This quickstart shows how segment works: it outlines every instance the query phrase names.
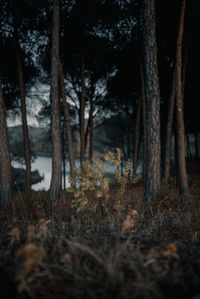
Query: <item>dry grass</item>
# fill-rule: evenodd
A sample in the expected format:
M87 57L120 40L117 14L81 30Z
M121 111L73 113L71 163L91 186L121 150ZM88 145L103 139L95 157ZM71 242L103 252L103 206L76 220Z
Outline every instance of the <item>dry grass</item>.
M151 204L142 203L143 191L142 185L128 186L123 195L123 211L119 213L113 206L121 187L111 187L106 211L103 207L102 198L98 199L98 204L95 210L91 209L97 200L92 190L87 192L88 203L79 213L71 207L71 203L74 199L72 193L63 192L59 201L55 202L48 201L46 192L33 192L28 196L24 193L16 193L12 205L0 208L0 276L1 298L143 298L195 298L200 292L200 198L199 173L190 176L190 185L191 193L187 201L181 203L176 188L172 185L162 188L157 199Z

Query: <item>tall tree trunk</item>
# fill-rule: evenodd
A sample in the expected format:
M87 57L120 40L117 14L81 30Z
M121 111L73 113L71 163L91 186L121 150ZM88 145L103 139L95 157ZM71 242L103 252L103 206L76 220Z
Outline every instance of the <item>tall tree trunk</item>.
M20 54L20 49L17 40L17 56L18 76L19 83L20 97L21 103L22 123L23 132L24 146L24 153L26 168L26 179L25 190L29 192L30 192L31 188L31 163L30 150L30 146L29 137L27 120L26 103L25 97L24 82L23 72L22 68L22 64Z
M75 165L73 151L72 132L70 123L70 119L69 110L66 98L65 88L64 79L64 75L62 65L60 60L59 65L60 84L60 86L61 94L63 107L65 120L66 124L66 129L68 146L68 150L70 167L70 174L71 178L75 178Z
M189 133L184 134L186 135L186 140L187 154L187 160L188 164L190 162L192 162L192 153L190 139Z
M170 166L171 148L171 144L172 128L174 111L176 92L176 64L174 67L173 74L171 92L169 102L168 115L166 133L165 140L165 144L164 163L164 171L163 178L165 183L167 184L169 180L170 174Z
M195 147L195 153L196 161L199 161L199 153L198 138L198 132L196 132L194 133Z
M84 76L85 68L85 56L84 49L82 49L81 52L81 89L80 108L80 146L81 146L80 151L80 156L81 168L83 163L85 159L85 81L85 74Z
M94 128L94 115L93 117L94 110L94 106L93 95L91 95L90 98L90 121L89 138L89 159L91 163L93 159L93 144Z
M183 68L182 75L182 89L183 99L184 97L185 85L187 72L187 68L188 56L188 49L185 45L185 50L183 62L183 65L182 70Z
M69 108L67 102L65 90L64 75L61 59L61 57L59 57L59 75L60 89L60 93L61 95L63 108L64 112L64 116L66 124L66 132L68 145L68 149L70 168L70 174L71 178L75 178L75 164L73 151L72 132L70 122L70 117ZM47 6L45 6L45 10L48 17L49 23L48 21L49 27L49 32L52 32L52 30L50 22L49 11Z
M126 138L125 142L127 150L126 149L126 154L125 158L127 158L124 160L130 160L130 125L129 112L129 108L127 100L125 106L126 117L127 115L126 120L125 127L126 125ZM134 131L133 133L134 136ZM134 128L132 129L134 130Z
M84 143L85 147L85 156L87 153L88 145L90 129L91 124L90 111L89 113L89 118L87 124L87 126L85 132L85 145ZM91 110L91 107L90 108Z
M65 149L65 123L63 118L62 127L62 166L63 182L63 190L67 189L66 188L66 164Z
M52 142L52 173L50 189L49 194L49 200L55 200L59 199L60 195L60 191L62 186L62 153L61 130L60 106L59 91L59 41L60 17L60 0L54 0L53 12L52 33L52 38L51 61L51 86L50 91L51 113L51 120Z
M92 163L93 153L93 135L94 127L93 129L94 123L93 125L94 119L94 115L93 117L94 109L94 100L93 102L94 91L92 87L92 91L90 95L90 106L89 117L85 134L85 153L87 152L88 140L89 142L89 158Z
M146 102L145 87L144 74L144 70L142 61L140 61L140 67L141 85L141 94L142 108L142 112L143 130L143 179L144 179L146 171L146 158L147 154L146 145L147 141L146 124Z
M11 162L9 149L8 136L6 120L5 106L4 104L2 90L1 81L0 84L0 205L4 205L9 204L12 200L12 191L11 170Z
M158 69L157 54L156 31L155 8L155 0L144 0L144 43L145 71L145 83L146 97L147 109L146 113L147 129L147 164L146 166L144 198L145 201L152 201L155 197L160 186L160 143L160 93L159 86Z
M136 175L137 166L138 162L139 142L140 128L140 123L141 105L141 98L139 98L137 105L137 109L136 116L134 120L134 126L133 130L134 134L133 138L133 150L134 148L133 155L133 175Z
M177 130L178 152L178 164L180 183L180 192L183 196L187 194L189 190L188 183L188 181L186 169L185 152L184 131L184 126L183 105L183 96L182 75L182 43L183 37L184 21L186 2L185 0L182 0L182 5L180 17L179 29L179 33L177 43L177 55L176 53L177 61L177 67L176 74L177 78L176 93L177 94L176 99L176 104L177 126Z
M178 188L180 185L179 171L178 168L178 147L177 134L177 130L175 130L174 135L174 160L175 158L174 163L175 172L176 180L176 187Z

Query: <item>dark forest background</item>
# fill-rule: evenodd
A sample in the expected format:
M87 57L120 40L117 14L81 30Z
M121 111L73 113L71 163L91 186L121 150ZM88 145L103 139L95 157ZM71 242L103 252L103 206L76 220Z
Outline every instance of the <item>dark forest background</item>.
M143 177L145 182L161 177L167 183L170 175L169 168L171 159L171 166L179 168L178 177L181 194L187 193L188 189L184 162L199 161L199 116L198 103L200 95L200 89L198 73L200 64L199 54L198 31L200 19L200 5L198 0L184 1L131 1L121 0L31 1L8 1L0 0L0 59L1 93L1 112L11 119L22 118L22 130L9 128L9 143L12 158L24 159L26 166L26 189L31 190L31 158L34 154L33 140L35 140L35 153L53 155L53 170L50 197L56 198L60 190L62 156L70 160L71 177L74 176L74 158L80 157L81 164L87 159L92 160L94 156L120 147L125 161L132 159L132 172L135 176L139 155L143 157L144 170ZM152 175L150 168L152 152L148 150L148 145L153 141L148 139L149 133L156 128L149 120L155 111L150 105L158 95L159 106L154 106L159 114L158 133L161 146L160 152L155 155L160 156L159 167ZM9 168L9 157L5 167L2 162L6 152L7 137L6 123L1 121L1 185L5 184L4 172ZM45 129L30 128L27 124L27 120L34 108L40 123ZM179 72L181 76L181 95L179 91ZM158 93L151 93L151 88L155 85ZM50 87L50 98L44 89ZM151 81L155 73L159 81ZM181 109L184 122L179 121ZM169 141L173 136L173 146L169 146ZM151 200L154 192L149 190ZM182 101L183 109L178 106ZM5 196L2 191L2 203ZM10 174L6 174L8 182ZM155 57L150 54L155 51ZM155 43L151 43L155 36ZM152 66L152 72L148 73Z
M154 299L200 299L200 293L200 129L199 114L200 86L199 82L200 56L199 30L200 26L200 0L12 0L0 0L0 294L1 298L94 299L100 298L119 299L135 298ZM52 162L52 167L46 166L48 177L51 181L49 190L35 190L33 185L44 178L34 167L47 160ZM70 176L69 185L62 184L62 179ZM37 127L32 125L34 117L38 123ZM22 163L23 169L13 167Z

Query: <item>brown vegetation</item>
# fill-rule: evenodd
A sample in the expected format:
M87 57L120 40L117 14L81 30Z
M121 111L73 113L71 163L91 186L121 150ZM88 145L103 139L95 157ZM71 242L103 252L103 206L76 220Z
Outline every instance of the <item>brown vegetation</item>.
M139 183L127 187L122 200L124 210L119 212L112 207L120 190L117 186L111 188L109 201L106 212L102 205L101 198L96 198L91 190L87 192L88 204L78 213L71 205L74 195L63 190L59 201L49 201L47 192L32 192L29 197L24 193L17 192L11 205L0 208L0 285L2 298L125 298L193 298L200 293L200 205L199 168L193 166L192 171L189 176L190 196L183 202L174 183L161 189L156 200L150 203L143 203L143 185ZM91 209L98 199L98 204L95 210Z

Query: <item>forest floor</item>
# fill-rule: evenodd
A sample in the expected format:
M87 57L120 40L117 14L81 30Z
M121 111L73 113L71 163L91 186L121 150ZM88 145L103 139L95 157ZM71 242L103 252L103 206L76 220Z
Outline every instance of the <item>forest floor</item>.
M72 194L63 191L60 200L55 202L48 201L47 192L33 192L28 195L22 192L16 192L12 204L6 207L0 207L0 295L2 299L7 298L106 298L183 298L200 299L200 169L198 165L190 167L189 178L190 194L183 202L173 181L168 187L162 187L156 200L150 203L143 203L143 186L139 183L135 185L128 186L123 196L122 209L117 211L113 209L114 203L119 193L119 187L111 187L109 202L105 211L100 198L96 209L92 209L95 200L91 191L88 195L89 203L78 214L71 206Z

